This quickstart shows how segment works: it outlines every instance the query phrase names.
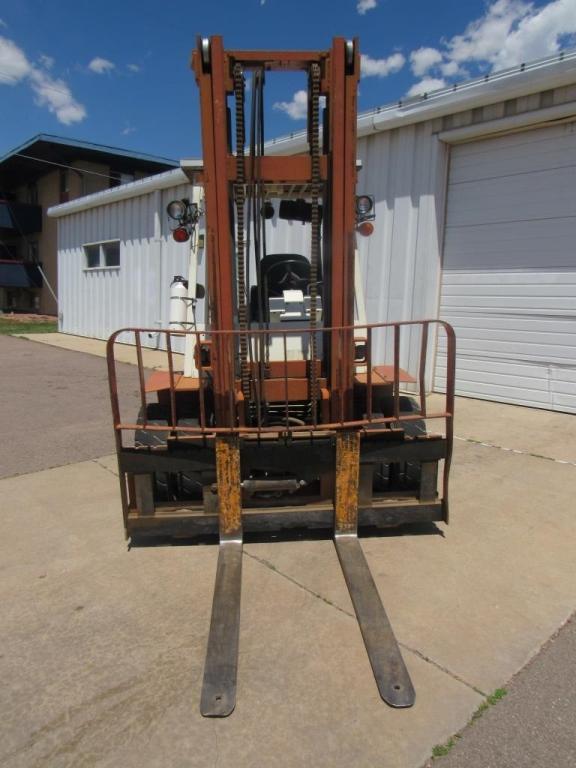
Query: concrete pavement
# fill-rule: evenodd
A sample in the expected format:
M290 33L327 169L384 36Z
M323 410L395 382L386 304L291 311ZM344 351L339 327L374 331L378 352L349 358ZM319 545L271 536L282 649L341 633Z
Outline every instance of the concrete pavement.
M330 541L251 543L245 549L237 711L227 720L202 720L198 707L217 553L212 546L150 547L127 551L122 536L117 480L104 433L94 432L90 460L0 480L4 529L0 542L2 621L1 629L0 766L27 766L301 766L418 768L426 762L432 748L463 727L486 694L505 683L531 658L576 608L576 571L574 560L576 466L530 455L539 437L524 426L533 412L520 408L497 406L510 450L485 445L483 429L493 419L495 404L460 400L452 491L452 525L401 531L363 540L363 547L400 642L418 694L412 710L391 710L379 698L334 549ZM574 433L574 418L551 414L567 442ZM50 407L65 410L70 392L55 388ZM87 402L102 384L89 376L85 388ZM61 366L82 356L62 352ZM10 435L12 408L4 422ZM10 340L37 351L41 346ZM107 409L101 416L107 428L109 420Z

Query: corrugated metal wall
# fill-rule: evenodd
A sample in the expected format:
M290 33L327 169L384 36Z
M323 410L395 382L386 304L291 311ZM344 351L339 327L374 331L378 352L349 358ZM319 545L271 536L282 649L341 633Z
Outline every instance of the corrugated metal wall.
M169 285L174 274L187 275L188 248L171 240L165 208L168 200L192 194L189 186L180 186L65 216L59 220L59 271L61 330L67 333L105 338L117 328L132 325L151 327L168 323ZM369 238L359 237L359 252L363 275L368 322L380 322L435 317L437 313L443 207L446 172L446 146L437 140L430 122L365 137L359 141L358 155L363 161L358 190L376 195L375 233ZM276 215L267 228L267 252L290 252L309 253L310 226L278 220ZM121 240L121 265L119 269L86 270L82 244L115 238ZM406 333L401 365L415 372L418 340ZM377 341L379 348L378 362L391 362L391 352L382 336ZM198 316L202 318L204 309L200 305ZM154 347L156 339L147 342Z
M443 224L448 148L435 135L435 124L430 121L362 138L358 143L358 157L362 160L363 168L359 175L358 193L374 194L376 201L375 232L369 237L358 237L359 256L362 270L368 323L437 318L441 262ZM268 252L309 252L310 226L280 221L275 217L269 225L267 236ZM400 364L412 373L416 372L419 352L419 330L405 331ZM378 341L380 362L391 362L391 339L384 339L382 334Z
M169 222L165 212L166 204L173 198L191 196L191 188L185 184L167 190L154 192L59 218L59 300L60 330L66 333L105 339L118 328L132 326L157 328L167 327L169 316L169 286L173 276L178 274L188 277L188 245L175 243L170 234ZM120 268L86 269L83 244L115 239L120 240ZM156 346L158 339L154 336L145 340L148 346ZM203 316L203 307L199 306L199 316Z

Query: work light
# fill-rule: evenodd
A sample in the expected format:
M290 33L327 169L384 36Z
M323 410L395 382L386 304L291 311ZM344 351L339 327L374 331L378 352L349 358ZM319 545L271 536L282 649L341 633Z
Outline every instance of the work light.
M359 220L365 220L369 217L373 210L374 206L374 197L370 195L360 195L356 197L356 213Z
M169 217L175 220L180 221L185 217L187 213L188 205L189 205L187 200L174 200L169 203L166 210Z

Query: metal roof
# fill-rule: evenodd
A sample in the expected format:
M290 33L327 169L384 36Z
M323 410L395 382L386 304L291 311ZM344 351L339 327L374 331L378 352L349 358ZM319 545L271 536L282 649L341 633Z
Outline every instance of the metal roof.
M104 163L113 166L114 171L128 173L137 170L149 173L158 173L178 165L177 161L170 159L94 143L44 134L39 134L28 141L7 153L0 160L0 185L6 190L15 185L32 181L48 172L49 166L65 165L82 160L89 162Z
M409 124L423 121L484 105L518 97L576 82L576 49L507 69L417 96L399 101L361 113L358 117L358 133L359 137ZM266 142L266 151L271 154L281 154L301 151L307 144L307 131L300 131Z

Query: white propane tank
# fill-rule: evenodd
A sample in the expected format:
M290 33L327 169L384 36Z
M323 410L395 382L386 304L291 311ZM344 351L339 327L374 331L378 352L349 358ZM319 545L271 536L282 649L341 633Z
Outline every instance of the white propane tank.
M170 287L170 304L169 323L173 330L185 330L187 321L188 293L188 282L181 276L174 276L173 280Z

